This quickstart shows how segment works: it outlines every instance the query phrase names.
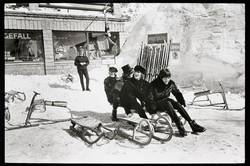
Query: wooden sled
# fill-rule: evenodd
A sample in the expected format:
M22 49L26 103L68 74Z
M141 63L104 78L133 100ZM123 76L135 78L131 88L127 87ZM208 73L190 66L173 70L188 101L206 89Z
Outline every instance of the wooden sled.
M114 139L117 134L117 129L113 130L108 128L103 125L101 121L89 116L87 116L80 119L71 119L72 126L70 126L70 129L77 134L80 138L86 142L91 145L97 142L102 138L106 138L110 140Z
M126 130L122 130L121 126L117 134L128 139L140 145L147 145L151 142L152 138L162 142L162 143L168 141L172 138L173 132L173 131L172 127L167 119L163 117L160 117L155 120L151 120L138 117L127 118L123 117L118 117L119 120L122 121L128 122L132 127L132 135L130 131L130 135Z
M25 122L25 125L31 125L30 120L31 120L31 116L34 111L35 109L36 111L36 106L41 105L42 107L41 111L42 110L44 113L46 110L46 106L61 107L68 111L70 114L71 119L72 117L71 109L67 107L67 102L65 101L52 101L41 99L35 99L37 95L40 95L40 93L34 91L33 90L34 94L31 100L30 106L26 108L27 114ZM64 119L66 120L70 120L69 117L68 119Z
M227 110L229 109L228 106L225 93L224 90L224 89L221 83L219 81L219 85L221 89L220 91L215 91L213 92L209 90L202 91L194 93L194 97L195 96L192 101L190 105L199 106L213 106L222 107L222 109ZM209 97L209 95L213 94L217 94L215 93L221 94L223 101L222 103L212 103ZM195 102L198 103L196 102L200 102L203 101L209 101L209 104L205 104L203 105L199 104L195 104ZM207 99L205 100L195 100L200 97L202 96L206 96Z

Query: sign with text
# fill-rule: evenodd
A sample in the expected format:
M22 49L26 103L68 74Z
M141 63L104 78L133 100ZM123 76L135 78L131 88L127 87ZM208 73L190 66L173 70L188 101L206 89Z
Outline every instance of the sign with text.
M4 33L5 37L4 35L5 39L25 39L23 40L27 39L30 40L28 39L32 39L31 38L29 33Z
M171 51L180 51L180 43L171 43L170 50Z
M148 44L157 44L164 43L164 39L167 43L168 35L167 33L160 33L158 34L148 34Z

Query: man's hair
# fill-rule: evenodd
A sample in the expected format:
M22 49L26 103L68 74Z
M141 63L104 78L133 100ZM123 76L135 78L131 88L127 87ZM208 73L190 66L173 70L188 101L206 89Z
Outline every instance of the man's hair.
M171 75L170 71L166 68L164 69L162 69L159 74L158 77L162 79L164 77L171 77Z

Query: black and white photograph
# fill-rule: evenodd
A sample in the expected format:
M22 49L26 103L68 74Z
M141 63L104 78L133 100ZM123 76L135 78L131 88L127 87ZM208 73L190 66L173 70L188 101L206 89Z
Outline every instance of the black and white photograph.
M4 3L4 90L5 94L4 131L4 163L28 163L39 164L44 163L77 164L95 163L126 164L204 164L208 163L219 164L242 164L246 162L245 129L245 40L246 26L245 3L162 3L150 2L111 3L107 2L65 3Z

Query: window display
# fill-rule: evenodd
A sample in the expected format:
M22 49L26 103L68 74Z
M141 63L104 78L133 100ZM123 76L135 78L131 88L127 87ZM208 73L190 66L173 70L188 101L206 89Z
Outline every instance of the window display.
M78 53L79 47L79 46L83 46L87 41L86 33L84 32L76 32L58 31L53 31L53 39L54 53L54 57L56 61L61 60L74 60Z
M110 37L106 36L104 32L77 32L57 31L53 31L53 37L54 53L54 57L56 61L63 60L74 60L74 58L78 55L80 46L84 47L87 51L87 55L90 60L94 60L99 59L103 56L108 55L112 55L110 54L117 55L119 52L119 34L115 32L111 33Z
M103 56L114 55L116 56L119 52L118 53L119 47L119 34L114 32L109 36L105 35L105 33L101 33L89 32L89 44L88 42L89 58L92 59L99 59Z
M43 43L42 36L42 32L40 31L20 30L5 30L5 37L4 35L5 41L5 61L12 62L25 62L30 61L34 62L39 61L43 61L44 57Z

